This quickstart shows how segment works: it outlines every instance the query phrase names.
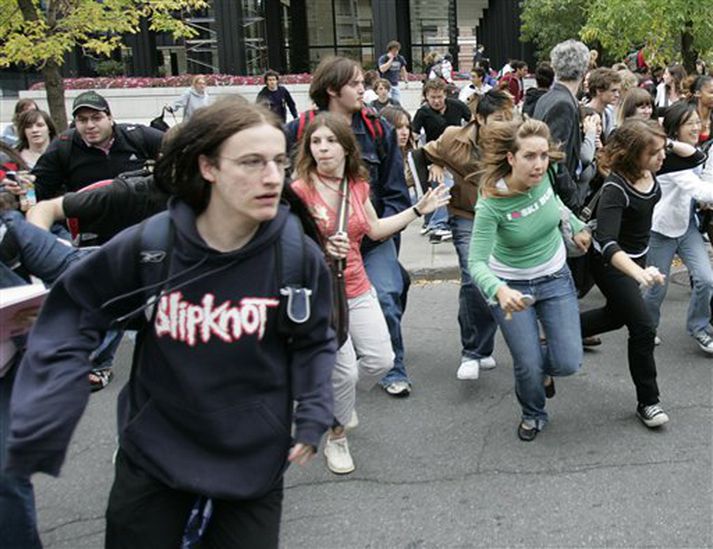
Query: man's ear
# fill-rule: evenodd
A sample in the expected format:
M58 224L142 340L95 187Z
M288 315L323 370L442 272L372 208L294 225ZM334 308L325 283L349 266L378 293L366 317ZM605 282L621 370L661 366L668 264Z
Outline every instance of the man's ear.
M331 88L327 88L327 93L330 97L338 97L339 95L339 93Z
M212 160L205 155L201 154L198 158L198 164L200 173L203 179L210 183L214 183L216 178L214 172L216 168Z

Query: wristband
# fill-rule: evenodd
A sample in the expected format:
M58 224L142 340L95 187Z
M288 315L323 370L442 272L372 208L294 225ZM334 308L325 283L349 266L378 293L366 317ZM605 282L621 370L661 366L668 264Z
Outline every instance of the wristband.
M412 210L413 210L417 217L422 217L423 214L416 208L418 207L414 205L413 207L412 205Z
M666 143L665 150L666 152L670 152L673 150L674 144L675 143L673 139L667 138Z

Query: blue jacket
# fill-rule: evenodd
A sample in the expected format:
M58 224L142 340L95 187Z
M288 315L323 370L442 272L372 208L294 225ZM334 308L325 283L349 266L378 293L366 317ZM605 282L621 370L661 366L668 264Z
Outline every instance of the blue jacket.
M384 131L383 146L383 154L379 155L376 146L375 140L368 131L360 113L356 112L352 117L352 128L359 144L363 159L370 171L370 199L379 217L388 217L411 207L411 203L405 178L403 158L397 143L395 129L382 117L378 117ZM287 124L285 128L288 142L288 149L292 149L296 146L299 118ZM362 247L363 251L374 246L374 242L365 237Z
M119 396L119 445L132 461L153 478L172 488L221 499L251 499L266 493L280 481L286 467L294 415L296 441L317 446L323 434L333 421L331 375L337 349L331 326L331 278L320 249L309 240L305 247L305 281L313 292L311 318L287 339L276 329L280 313L279 280L274 274L277 245L289 212L282 206L276 218L261 225L253 239L239 251L224 253L208 248L196 230L194 210L177 200L168 207L176 230L169 272L171 278L156 306L154 321L138 334L132 379ZM30 335L27 351L18 372L13 393L7 469L23 477L39 470L57 476L73 431L89 398L90 355L114 320L142 305L145 295L142 289L135 226L124 231L101 248L70 268L55 284ZM111 305L106 302L118 296L127 296Z

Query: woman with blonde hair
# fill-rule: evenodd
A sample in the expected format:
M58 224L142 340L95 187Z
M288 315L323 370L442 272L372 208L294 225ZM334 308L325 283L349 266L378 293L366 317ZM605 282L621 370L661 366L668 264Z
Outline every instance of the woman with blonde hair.
M180 109L183 109L183 122L187 121L197 109L208 106L211 102L210 98L207 91L207 81L205 76L201 75L197 75L192 78L191 85L175 103L167 108L168 112L174 112Z
M468 262L473 279L491 304L491 309L513 357L516 394L522 410L517 432L522 441L532 441L548 422L545 401L555 393L553 376L571 375L581 367L582 357L577 294L566 260L567 255L560 228L560 222L570 223L575 244L584 251L588 248L591 238L583 223L567 210L553 190L548 169L550 162L560 160L563 156L552 143L547 125L537 120L493 122L483 129L481 143L483 155L481 180ZM540 342L540 324L546 337L545 346Z

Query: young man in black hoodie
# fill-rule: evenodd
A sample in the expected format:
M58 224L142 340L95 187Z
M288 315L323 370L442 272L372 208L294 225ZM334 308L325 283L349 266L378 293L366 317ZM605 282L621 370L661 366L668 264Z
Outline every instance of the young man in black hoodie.
M312 457L333 416L330 378L337 350L331 320L331 278L318 246L305 238L302 253L302 287L310 290L311 313L302 324L288 322L280 279L280 247L284 231L295 231L296 221L279 201L288 160L280 122L264 109L231 97L198 111L182 129L155 168L157 182L174 196L167 211L147 223L164 222L170 237L159 299L148 308L146 282L144 261L158 261L163 255L155 249L140 250L141 225L128 229L64 274L53 288L32 333L15 383L6 471L22 479L38 471L58 475L72 433L87 402L89 389L84 381L90 367L88 356L117 318L135 313L151 319L138 334L131 379L119 397L119 448L107 515L106 546L110 548L171 548L180 546L189 513L198 499L211 498L213 512L203 536L208 547L278 547L284 472L289 461L303 463Z

